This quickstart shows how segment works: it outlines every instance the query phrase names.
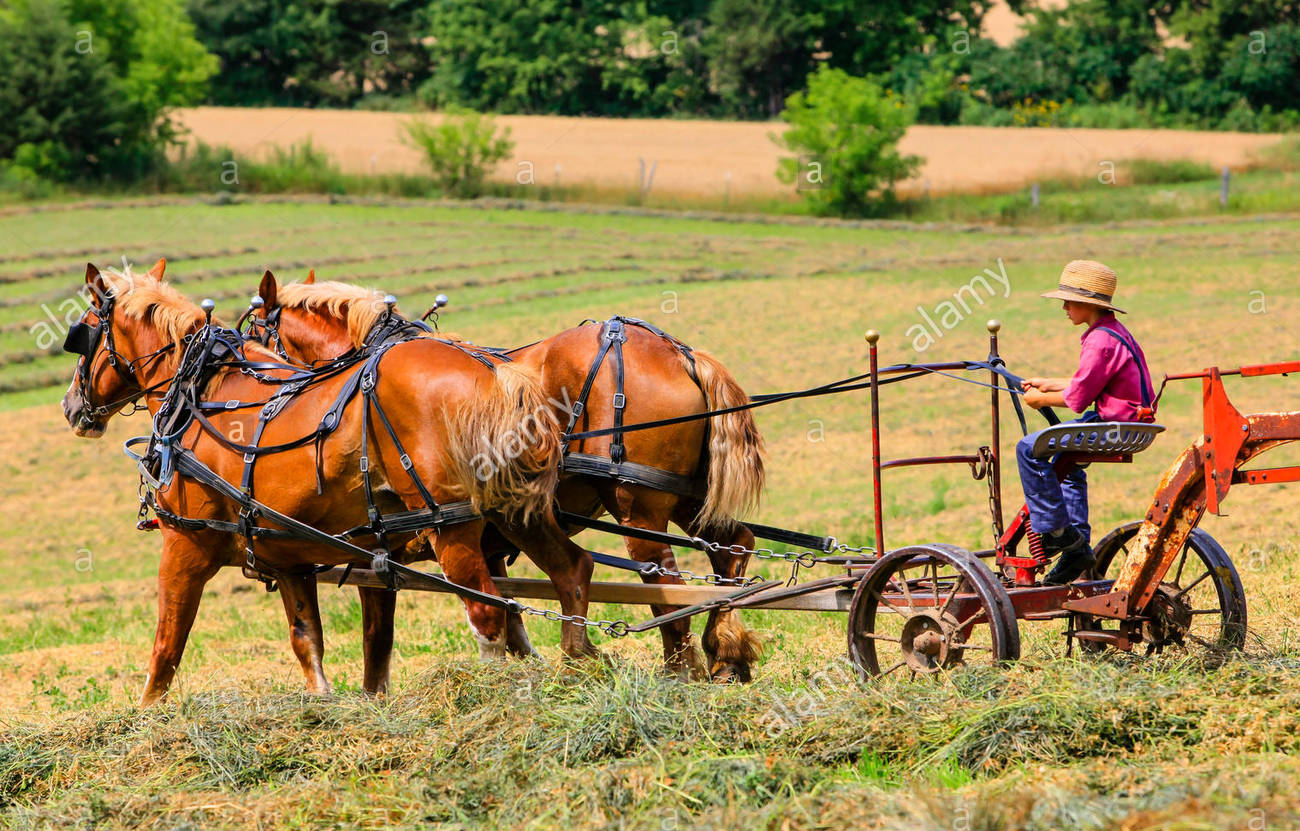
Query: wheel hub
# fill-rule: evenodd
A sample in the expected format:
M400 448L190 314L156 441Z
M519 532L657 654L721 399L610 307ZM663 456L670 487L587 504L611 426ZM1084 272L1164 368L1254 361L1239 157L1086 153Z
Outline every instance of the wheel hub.
M919 673L934 673L960 659L961 651L954 636L955 632L954 623L944 619L929 610L912 615L904 624L899 640L903 657L909 668Z
M1143 639L1148 644L1147 649L1148 654L1161 652L1165 646L1172 644L1181 646L1192 624L1191 606L1185 596L1179 596L1179 590L1175 585L1161 584L1152 598L1149 608L1149 619L1143 623Z

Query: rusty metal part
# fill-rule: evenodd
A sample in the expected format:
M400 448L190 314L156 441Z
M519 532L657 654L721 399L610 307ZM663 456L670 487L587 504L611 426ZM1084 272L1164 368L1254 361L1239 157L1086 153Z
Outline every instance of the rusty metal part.
M1176 587L1165 584L1158 587L1147 610L1148 614L1142 625L1142 639L1147 643L1147 655L1161 652L1168 645L1183 645L1186 636L1192 625L1192 608L1185 595L1181 595Z
M1127 619L1130 615L1128 609L1129 593L1124 590L1115 589L1108 593L1068 601L1062 604L1062 608L1070 612L1112 619Z

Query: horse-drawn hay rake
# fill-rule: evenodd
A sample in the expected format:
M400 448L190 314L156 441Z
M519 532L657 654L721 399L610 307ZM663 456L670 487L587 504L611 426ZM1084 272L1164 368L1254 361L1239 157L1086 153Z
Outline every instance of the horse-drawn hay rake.
M986 360L878 365L878 334L869 331L869 372L808 389L748 398L718 362L640 320L618 317L516 350L488 350L437 337L429 327L397 316L391 295L360 325L351 317L334 325L365 338L351 348L321 356L289 355L285 326L306 326L315 337L328 328L325 316L286 317L254 298L247 332L213 324L211 300L197 307L162 282L163 261L140 280L87 267L87 283L101 299L69 333L65 349L81 357L63 409L79 435L102 435L107 419L122 411L151 410L152 433L126 442L141 474L139 528L164 527L159 624L144 701L163 695L180 660L205 582L225 565L243 565L248 576L279 584L294 647L311 690L326 690L316 581L360 586L366 645L366 691L386 690L395 589L451 592L462 598L484 654L530 654L522 614L560 621L565 654L590 655L587 627L615 636L659 629L670 667L698 675L687 619L708 613L705 640L715 678L746 678L754 655L733 612L749 608L848 612L848 654L863 675L938 674L966 664L1013 661L1020 653L1020 621L1065 620L1069 647L1157 650L1189 642L1240 648L1247 635L1246 601L1240 580L1225 550L1196 526L1207 510L1217 513L1232 484L1300 481L1300 466L1242 470L1242 465L1268 449L1300 438L1300 412L1240 414L1227 399L1223 376L1253 377L1299 371L1300 361L1165 376L1167 381L1200 378L1203 386L1203 433L1168 467L1142 520L1114 529L1096 545L1093 571L1067 585L1042 585L1037 578L1049 561L1023 507L1006 523L1001 486L1001 395L1008 394L1026 434L1020 382L999 357L997 321L990 321ZM759 440L746 410L782 401L865 389L869 392L875 548L860 548L807 532L727 520L727 537L668 533L664 524L601 521L599 504L572 511L555 485L557 471L575 462L578 475L603 475L607 495L651 492L652 500L687 498L671 516L682 528L710 528L693 513L719 485L626 459L625 437L670 426L724 425L729 442L751 442L741 460L752 464ZM894 468L962 464L987 485L993 546L977 552L942 543L887 547L881 474ZM885 386L935 374L990 388L990 440L971 454L883 459L879 399ZM454 473L455 458L468 459L481 444L511 441L520 415L556 406L527 368L506 368L511 353L562 342L596 350L594 361L568 359L560 379L586 379L564 430L538 430L536 455L511 456L505 485ZM1060 422L1045 408L1050 427L1038 433L1032 454L1052 459L1058 477L1090 464L1129 462L1165 428L1145 422ZM661 351L672 372L691 374L687 399L669 417L625 423L624 353L648 343ZM549 580L506 578L501 549L485 542L493 532L530 554ZM635 558L583 551L568 538L583 527L625 538ZM656 615L638 624L589 616L588 603L650 605ZM707 552L719 573L695 574L673 566L670 545ZM609 427L578 429L600 374ZM750 556L791 566L788 582L742 575ZM592 562L633 572L644 582L590 582ZM436 556L444 573L420 571L402 560ZM525 605L518 598L557 599L562 611ZM663 396L667 379L640 388L648 400ZM832 573L800 582L801 571L816 567ZM268 271L261 291L274 297L275 281ZM608 456L568 451L574 442ZM452 413L436 428L428 414ZM735 540L769 540L773 549Z
M674 585L592 582L589 601L596 603L676 606L674 610L644 622L588 621L615 636L651 630L671 621L723 608L848 612L848 651L864 677L894 673L933 674L975 662L999 663L1020 657L1019 621L1066 620L1068 645L1077 639L1087 652L1109 647L1127 651L1140 644L1150 652L1190 642L1221 648L1242 647L1247 633L1246 601L1240 578L1225 550L1197 525L1207 509L1215 513L1233 483L1259 484L1300 480L1300 466L1244 471L1241 466L1263 451L1300 437L1300 413L1262 413L1243 416L1228 402L1223 376L1254 377L1300 371L1300 361L1165 376L1166 380L1203 379L1204 432L1175 461L1161 479L1144 519L1112 530L1093 547L1097 562L1084 579L1062 586L1040 585L1037 577L1048 563L1023 505L1007 524L1003 519L1000 438L1001 394L1009 392L1023 423L1013 383L998 354L998 322L990 320L988 360L878 366L878 334L869 331L870 369L865 386L870 397L875 548L853 548L828 537L752 524L756 536L799 550L752 549L748 554L793 565L790 582L752 578L743 585ZM985 369L989 371L991 440L971 454L883 459L879 405L882 387L896 380ZM987 482L994 546L977 552L938 542L885 549L882 472L901 466L968 465L975 479ZM1063 477L1075 466L1132 462L1133 454L1147 450L1164 427L1152 423L1106 422L1060 424L1050 410L1042 411L1052 425L1037 439L1035 455L1055 457L1055 469ZM555 589L544 579L497 577L496 586L506 598L555 599ZM338 568L318 574L318 580L382 588L390 583L368 570ZM447 591L447 585L406 572L403 589ZM675 545L704 550L717 545L697 538L667 535ZM595 553L597 562L640 571L647 565ZM615 534L637 534L639 529L593 521L587 526ZM800 583L799 571L816 566L836 573ZM840 382L819 389L852 388Z

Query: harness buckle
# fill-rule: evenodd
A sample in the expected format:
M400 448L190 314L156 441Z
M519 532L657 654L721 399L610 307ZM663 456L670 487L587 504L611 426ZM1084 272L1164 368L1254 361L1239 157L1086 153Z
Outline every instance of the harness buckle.
M368 456L362 456L359 461L359 468L362 473L368 472L370 468Z
M366 392L371 392L374 388L374 378L373 374L368 370L362 373L360 383L361 389Z
M245 464L251 464L255 461L256 455L254 452L248 452L243 455L243 460Z
M613 405L615 409L624 409L626 404L626 398L624 393L619 392L613 395Z
M237 408L240 402L236 399L233 399L225 401L224 408L228 410L232 410Z
M579 401L574 403L572 411L572 415L575 419L581 417L585 409L584 402Z
M401 467L408 471L413 467L413 463L408 454L404 453L400 456Z

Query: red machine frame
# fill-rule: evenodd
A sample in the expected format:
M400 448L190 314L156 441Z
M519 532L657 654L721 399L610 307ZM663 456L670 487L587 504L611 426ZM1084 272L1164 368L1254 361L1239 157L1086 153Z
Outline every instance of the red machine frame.
M1022 505L1008 525L1004 524L1001 489L1000 402L999 377L991 372L991 442L973 455L926 456L882 461L880 444L878 333L869 332L871 379L871 414L874 520L877 552L885 552L881 471L895 467L944 464L968 464L977 479L988 477L995 546L974 555L994 559L994 569L1006 587L1017 618L1033 620L1084 615L1121 621L1119 630L1086 632L1086 640L1104 642L1126 651L1142 640L1142 624L1150 619L1145 612L1167 571L1207 508L1216 514L1231 485L1300 481L1300 465L1247 471L1239 468L1258 453L1300 438L1300 412L1264 413L1242 416L1229 400L1221 378L1227 376L1259 377L1300 371L1300 361L1255 365L1225 371L1213 366L1200 372L1167 375L1165 381L1202 378L1204 434L1186 449L1163 476L1118 580L1081 580L1066 586L1038 586L1037 576L1048 563L1037 535L1029 527L1027 508ZM1132 453L1065 453L1058 456L1056 473L1063 477L1072 467L1098 463L1131 463ZM988 322L990 362L998 360L998 321ZM940 371L963 369L965 363L910 364L911 368ZM911 371L906 368L885 368L885 375ZM1027 555L1015 551L1023 540L1029 545Z

